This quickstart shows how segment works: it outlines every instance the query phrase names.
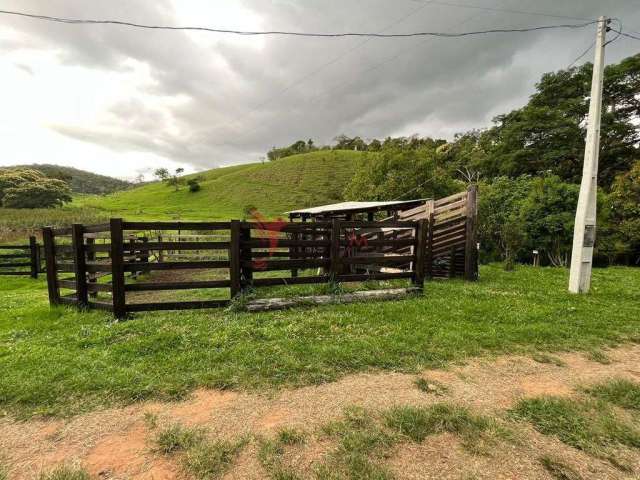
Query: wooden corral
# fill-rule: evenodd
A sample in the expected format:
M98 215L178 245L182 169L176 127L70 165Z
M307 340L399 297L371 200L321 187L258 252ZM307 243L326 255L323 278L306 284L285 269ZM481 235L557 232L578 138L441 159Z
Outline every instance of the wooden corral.
M326 221L287 222L283 221L173 222L129 222L114 218L107 224L88 226L78 224L63 229L43 228L49 297L51 305L68 304L111 311L119 318L131 312L209 308L229 305L230 301L248 289L271 286L400 279L410 279L414 287L421 289L426 277L453 276L460 271L470 280L477 278L477 257L475 253L475 187L466 192L435 202L422 200L391 218L378 221L331 218ZM228 291L226 297L186 301L174 298L169 301L139 300L138 292L201 290ZM182 279L172 275L158 282L134 277L151 272L177 272L186 270L196 272L216 271L216 277L207 280ZM62 295L61 289L73 292Z

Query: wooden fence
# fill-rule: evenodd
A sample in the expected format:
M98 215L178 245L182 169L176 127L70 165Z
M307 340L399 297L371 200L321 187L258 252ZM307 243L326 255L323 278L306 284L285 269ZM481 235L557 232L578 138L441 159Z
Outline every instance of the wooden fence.
M410 279L415 286L422 287L425 279L462 275L469 280L477 279L477 252L475 240L475 188L466 192L427 204L406 213L404 218L379 221L351 221L335 218L330 221L298 222L248 222L236 220L225 222L130 222L115 218L107 224L87 226L79 224L63 229L43 228L43 235L49 297L51 305L68 304L111 311L118 319L131 312L209 308L227 306L233 298L248 289L272 286L401 279ZM183 290L205 290L205 300L180 300L175 293ZM175 292L168 301L160 301L154 296L163 291ZM186 278L180 271L191 271ZM208 278L197 278L206 273Z
M7 275L20 276L29 275L33 278L37 278L40 271L40 248L34 236L30 236L28 245L0 245L0 275Z

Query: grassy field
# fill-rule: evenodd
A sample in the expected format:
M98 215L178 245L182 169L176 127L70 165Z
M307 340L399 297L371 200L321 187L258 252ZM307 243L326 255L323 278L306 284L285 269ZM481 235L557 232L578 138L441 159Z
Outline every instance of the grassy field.
M41 226L50 225L58 227L75 223L99 223L110 217L121 217L127 219L166 220L174 219L193 220L222 220L243 218L245 207L254 206L266 217L275 217L290 209L341 201L342 193L358 162L364 161L367 153L352 151L320 151L285 158L274 162L242 165L209 170L186 178L199 177L202 190L192 194L183 184L178 191L162 183L154 183L104 196L92 195L76 195L73 202L63 208L53 209L0 209L0 244L23 240L30 234L39 234Z
M178 192L164 184L156 183L102 197L83 197L78 199L77 205L93 207L124 218L167 219L186 219L190 220L242 218L244 207L255 206L266 216L277 216L290 209L340 201L347 182L351 179L356 163L365 159L366 153L351 151L319 151L285 158L278 161L229 167L210 170L193 176L201 178L201 191L192 194L184 185Z
M106 405L125 404L148 398L178 399L197 387L248 389L327 382L349 373L374 369L410 371L464 360L476 355L582 349L587 351L626 341L640 341L640 269L627 268L595 269L592 294L577 297L566 292L568 272L564 269L520 267L514 272L505 272L497 265L482 267L479 283L452 281L427 283L424 297L387 302L341 305L257 314L238 313L221 310L140 314L125 322L113 323L107 314L94 311L83 314L69 308L49 309L44 280L4 279L0 285L0 396L0 410L21 416L46 415L66 416Z

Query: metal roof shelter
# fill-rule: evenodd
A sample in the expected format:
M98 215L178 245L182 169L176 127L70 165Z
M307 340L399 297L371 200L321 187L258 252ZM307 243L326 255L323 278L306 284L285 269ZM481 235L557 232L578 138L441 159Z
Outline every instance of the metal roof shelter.
M414 208L425 203L426 199L414 199L416 200L398 201L375 201L363 202L353 201L324 205L285 212L291 220L299 218L304 221L310 218L319 218L342 217L349 220L360 214L367 214L369 220L373 220L373 215L377 212L386 211L390 217L399 211Z

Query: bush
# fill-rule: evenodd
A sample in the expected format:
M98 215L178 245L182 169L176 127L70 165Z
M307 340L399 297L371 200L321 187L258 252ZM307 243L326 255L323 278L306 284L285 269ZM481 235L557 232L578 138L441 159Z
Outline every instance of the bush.
M7 208L48 208L61 206L65 202L71 202L71 190L68 184L61 180L47 177L40 172L30 169L9 169L0 172L0 203Z
M189 191L193 193L197 192L201 190L201 187L197 179L191 179L187 181L188 188L189 186Z

